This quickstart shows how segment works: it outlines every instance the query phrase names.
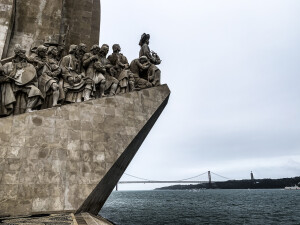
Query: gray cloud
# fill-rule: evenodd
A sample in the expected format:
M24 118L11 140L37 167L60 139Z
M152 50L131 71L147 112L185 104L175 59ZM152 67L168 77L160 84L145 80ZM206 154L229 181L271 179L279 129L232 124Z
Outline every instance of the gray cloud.
M102 15L101 42L111 44L120 43L124 54L131 60L138 57L139 48L138 43L140 35L145 31L151 34L150 47L159 53L163 61L161 66L163 82L168 84L172 92L170 102L127 171L130 174L153 179L179 179L199 174L208 169L233 178L247 178L252 169L257 177L286 177L299 175L300 151L300 100L299 77L300 41L300 2L296 0L248 0L244 1L234 0L216 0L212 1L194 0L181 1L177 0L102 0ZM142 186L134 185L121 188L148 189L156 186ZM130 178L123 176L123 180L130 180Z

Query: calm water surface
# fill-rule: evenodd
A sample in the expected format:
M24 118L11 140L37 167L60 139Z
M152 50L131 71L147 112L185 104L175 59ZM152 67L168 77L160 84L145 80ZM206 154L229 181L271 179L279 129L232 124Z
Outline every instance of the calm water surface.
M113 192L104 207L99 214L119 225L148 225L171 224L175 225L194 224L251 224L255 225L262 224L294 224L300 225L300 191L284 190L191 190L187 191L127 191Z

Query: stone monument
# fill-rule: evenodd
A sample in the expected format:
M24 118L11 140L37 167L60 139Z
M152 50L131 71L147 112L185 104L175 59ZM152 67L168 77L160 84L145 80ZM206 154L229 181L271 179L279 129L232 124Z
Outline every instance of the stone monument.
M0 55L2 59L0 65L0 118L0 146L0 221L9 221L9 217L15 217L55 213L61 215L46 217L42 221L61 220L66 224L82 220L87 224L92 220L96 224L102 224L97 216L99 212L168 102L170 91L167 85L161 85L161 73L157 66L161 63L160 57L149 48L150 34L143 34L140 41L141 49L139 58L129 63L118 44L113 45L113 53L107 57L110 48L106 43L99 47L100 15L100 0L0 0ZM10 223L17 224L24 219L13 219Z

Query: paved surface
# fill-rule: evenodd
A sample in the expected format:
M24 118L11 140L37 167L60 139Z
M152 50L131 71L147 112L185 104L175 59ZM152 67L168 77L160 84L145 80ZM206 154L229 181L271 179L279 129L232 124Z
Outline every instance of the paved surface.
M56 214L54 215L47 216L41 217L34 217L16 218L0 220L0 223L4 224L13 225L58 225L77 225L74 221L71 214L59 214L61 215Z
M6 219L0 219L0 224L15 225L113 225L101 217L96 217L91 215L87 213L83 213L78 215L74 216L74 214L54 214L46 216L28 217L18 217Z

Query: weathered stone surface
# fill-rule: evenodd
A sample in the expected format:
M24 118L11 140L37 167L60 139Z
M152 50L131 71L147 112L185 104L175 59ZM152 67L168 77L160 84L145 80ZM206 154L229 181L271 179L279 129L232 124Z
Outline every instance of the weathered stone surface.
M0 223L2 224L13 225L30 225L28 224L35 225L45 225L43 224L52 225L83 225L81 224L90 225L111 225L113 224L109 222L103 218L99 216L93 216L87 213L83 213L78 215L70 214L59 214L45 215L34 217L26 217L4 218L0 219Z
M15 1L13 0L1 0L0 3L0 60L3 53L3 52L6 54L13 27L15 14Z
M0 32L0 58L4 58L13 55L13 48L15 44L20 44L26 48L28 52L31 47L37 46L49 40L53 40L66 45L66 49L69 49L70 44L78 44L82 42L86 43L90 48L94 44L99 44L100 26L100 0L17 0L0 0Z
M80 207L79 212L89 212L93 214L102 206L118 181L167 103L170 92L167 85L157 87L96 100L28 113L17 116L0 119L0 216L7 215L19 215L51 212L74 211Z

